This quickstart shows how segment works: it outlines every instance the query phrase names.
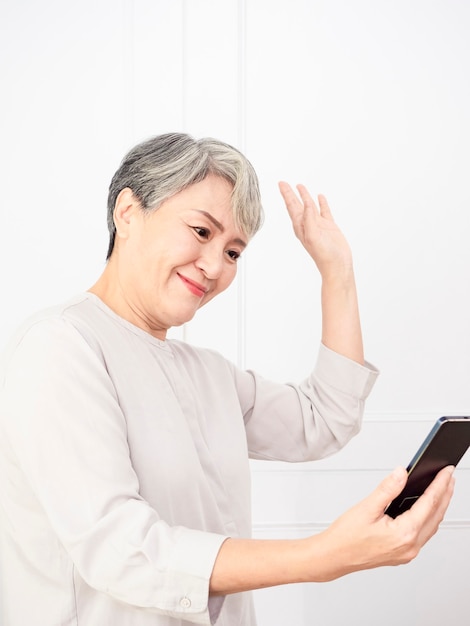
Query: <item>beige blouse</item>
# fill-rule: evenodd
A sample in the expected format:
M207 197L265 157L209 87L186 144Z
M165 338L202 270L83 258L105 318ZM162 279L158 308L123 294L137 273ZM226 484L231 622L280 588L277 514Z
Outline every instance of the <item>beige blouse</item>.
M273 383L250 371L241 371L214 351L197 348L175 340L160 341L116 315L94 295L85 292L64 305L35 315L17 332L8 349L0 373L0 623L10 626L175 626L216 623L221 626L255 625L250 593L209 599L209 579L219 547L228 536L249 537L251 530L249 458L303 461L323 457L341 448L360 428L364 402L378 374L374 368L357 364L321 346L313 373L299 385Z

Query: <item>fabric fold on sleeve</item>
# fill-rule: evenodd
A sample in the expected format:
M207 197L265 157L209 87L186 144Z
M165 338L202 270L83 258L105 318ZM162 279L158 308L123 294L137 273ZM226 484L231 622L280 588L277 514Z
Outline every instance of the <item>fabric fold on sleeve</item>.
M312 373L299 384L289 383L282 384L269 381L252 371L237 376L244 416L250 457L254 459L299 462L321 459L339 450L360 430L365 402L379 374L378 370L369 363L362 365L333 351L321 343Z
M322 343L319 348L317 359L313 372L313 376L322 381L327 385L335 389L344 394L357 397L364 400L368 397L379 375L379 370L373 365L367 361L363 365L335 352L327 347Z

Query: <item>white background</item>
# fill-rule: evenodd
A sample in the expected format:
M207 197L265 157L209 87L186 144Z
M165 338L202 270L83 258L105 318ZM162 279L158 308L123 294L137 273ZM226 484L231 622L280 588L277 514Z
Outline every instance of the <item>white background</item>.
M277 180L306 183L313 193L325 193L354 251L367 357L383 372L368 402L363 432L342 452L327 461L299 466L253 463L255 536L296 537L321 530L345 508L363 496L396 464L406 464L437 416L470 412L469 251L470 201L470 4L465 0L87 0L76 3L59 0L0 0L0 191L1 345L26 315L90 287L102 270L107 246L106 201L108 184L124 153L137 142L153 135L174 130L223 139L244 150L259 173L267 222L244 256L236 284L175 335L217 349L239 364L278 380L301 380L314 364L320 333L319 281L315 268L295 238L277 189ZM376 625L460 625L468 621L468 556L470 552L470 462L467 455L457 473L457 492L441 531L411 566L360 573L327 585L308 585L265 590L256 593L260 626L322 624Z

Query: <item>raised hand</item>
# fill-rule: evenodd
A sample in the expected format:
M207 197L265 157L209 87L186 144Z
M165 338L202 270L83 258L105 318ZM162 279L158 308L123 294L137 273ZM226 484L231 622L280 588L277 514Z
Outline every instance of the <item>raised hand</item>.
M325 196L318 195L318 206L304 185L297 185L298 196L287 182L279 182L279 188L282 195L296 235L315 262L322 276L327 277L331 272L336 274L350 271L352 267L352 257L349 244L335 222Z
M322 194L318 198L318 207L304 185L297 185L299 197L287 182L280 182L279 187L292 222L295 234L315 262L322 277L322 343L334 351L360 363L364 363L363 346L351 250L344 236L334 221L326 199Z

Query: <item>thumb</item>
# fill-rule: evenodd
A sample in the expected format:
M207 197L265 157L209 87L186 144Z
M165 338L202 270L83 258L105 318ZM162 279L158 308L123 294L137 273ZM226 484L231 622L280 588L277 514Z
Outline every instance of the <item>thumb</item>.
M385 509L396 496L398 496L403 489L407 481L407 472L404 467L398 466L392 473L385 477L377 487L370 495L367 499L373 513L380 517L383 515Z

